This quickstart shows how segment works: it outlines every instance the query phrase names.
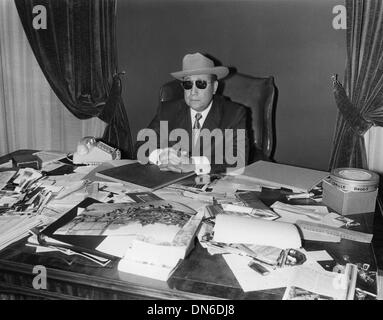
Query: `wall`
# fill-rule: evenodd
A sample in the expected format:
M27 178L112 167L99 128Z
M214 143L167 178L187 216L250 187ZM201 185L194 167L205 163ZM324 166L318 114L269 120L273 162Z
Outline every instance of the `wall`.
M332 29L333 9L336 4L344 4L342 0L255 0L251 1L207 0L202 1L180 0L119 0L117 29L119 68L127 72L123 82L124 87L123 96L127 110L134 140L139 129L146 126L154 114L158 104L158 92L160 85L172 79L169 73L181 69L182 58L186 53L205 52L217 58L225 65L235 67L239 72L257 76L274 76L279 95L276 115L277 143L274 157L277 162L323 170L327 170L337 111L332 93L331 75L337 72L342 80L345 63L345 31Z

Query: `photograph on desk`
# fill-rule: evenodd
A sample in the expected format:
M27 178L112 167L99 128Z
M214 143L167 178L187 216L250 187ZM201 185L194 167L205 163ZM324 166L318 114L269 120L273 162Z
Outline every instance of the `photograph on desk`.
M81 205L62 217L61 219L49 226L42 233L63 242L67 242L81 246L88 244L88 249L93 250L93 254L102 253L121 259L119 263L119 271L137 274L165 281L176 266L193 249L195 236L203 217L203 213L198 212L180 203L162 200L142 201L140 198L138 203L99 203L93 199L91 204ZM150 197L148 193L139 192L133 195ZM131 268L137 266L136 270ZM149 272L144 270L149 268Z
M158 241L171 242L176 233L184 226L191 216L196 213L194 210L183 205L160 200L158 201L146 202L143 204L127 203L117 204L99 203L93 204L85 208L71 221L54 232L55 234L68 235L142 235L148 234L149 236L158 237Z

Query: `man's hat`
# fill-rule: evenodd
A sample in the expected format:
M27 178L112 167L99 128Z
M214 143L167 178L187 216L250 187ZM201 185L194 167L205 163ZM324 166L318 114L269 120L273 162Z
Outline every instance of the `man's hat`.
M223 66L214 66L214 62L212 60L197 52L193 54L188 54L183 58L183 62L182 71L174 72L170 74L178 80L183 80L183 77L191 75L210 74L215 74L219 80L227 76L229 72L228 68Z

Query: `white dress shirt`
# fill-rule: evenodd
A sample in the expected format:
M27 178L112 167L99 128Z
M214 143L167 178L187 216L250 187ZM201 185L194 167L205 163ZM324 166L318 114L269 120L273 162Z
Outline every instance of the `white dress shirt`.
M191 118L192 124L192 129L194 126L194 124L196 120L195 115L198 113L202 114L201 115L201 117L199 121L201 129L203 125L210 110L212 106L212 102L210 102L209 106L205 109L203 111L199 112L191 108L190 109Z

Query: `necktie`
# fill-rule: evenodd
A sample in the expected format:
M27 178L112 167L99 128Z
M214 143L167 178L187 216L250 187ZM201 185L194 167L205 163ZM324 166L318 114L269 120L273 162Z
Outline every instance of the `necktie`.
M200 122L199 121L202 117L201 113L196 113L195 117L195 121L193 127L193 145L195 145L197 141L199 134L199 132L201 128Z
M201 113L196 113L195 117L195 121L194 124L193 129L200 129L201 127L200 123L199 122L199 121L202 117Z

